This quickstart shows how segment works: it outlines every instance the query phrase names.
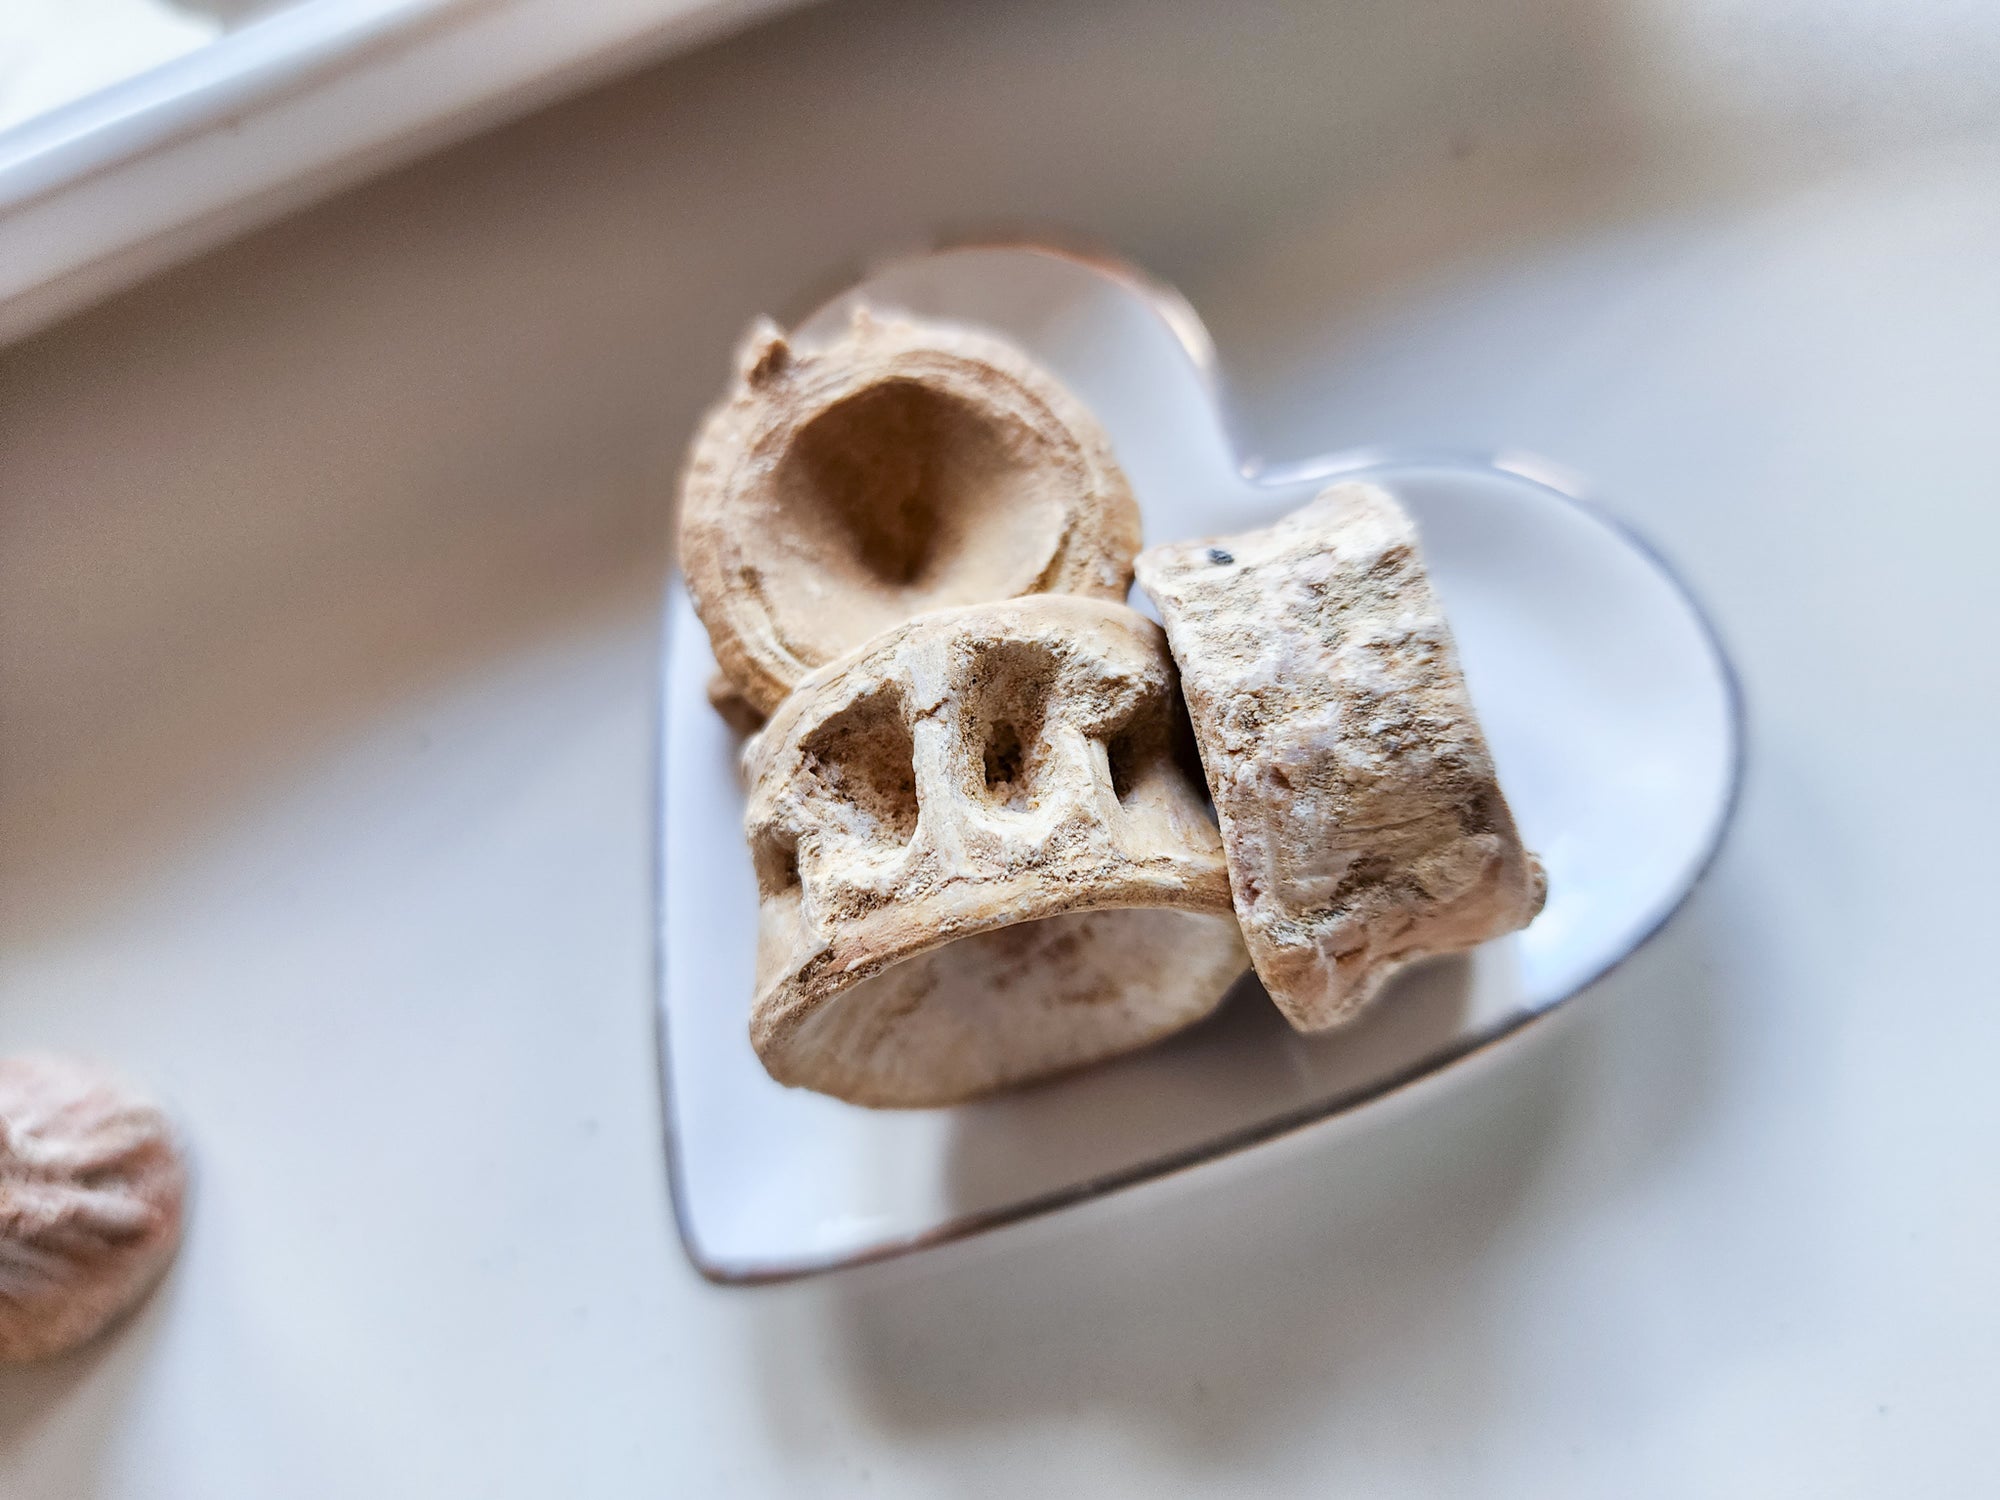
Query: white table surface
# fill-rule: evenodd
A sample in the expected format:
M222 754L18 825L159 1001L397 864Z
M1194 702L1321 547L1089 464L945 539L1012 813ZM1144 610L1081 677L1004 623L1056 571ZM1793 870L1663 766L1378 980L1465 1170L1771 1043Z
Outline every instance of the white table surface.
M13 1498L748 1494L1972 1495L1985 1493L2000 1321L2000 1101L1989 933L1997 895L1994 423L2000 398L2000 18L1986 8L1724 3L1621 8L1563 0L1288 8L1121 1L1091 8L854 3L805 13L559 108L297 217L0 354L0 1046L74 1047L128 1065L176 1102L199 1157L190 1240L164 1291L111 1340L49 1366L0 1374L0 1494ZM707 1288L684 1264L669 1224L651 1050L649 788L656 601L677 452L750 311L792 307L851 259L942 225L1051 220L1109 239L1180 283L1211 319L1250 428L1274 456L1372 439L1529 448L1578 469L1687 570L1738 654L1751 710L1751 770L1738 824L1710 881L1669 931L1594 993L1490 1066L1254 1159L901 1266L757 1293Z

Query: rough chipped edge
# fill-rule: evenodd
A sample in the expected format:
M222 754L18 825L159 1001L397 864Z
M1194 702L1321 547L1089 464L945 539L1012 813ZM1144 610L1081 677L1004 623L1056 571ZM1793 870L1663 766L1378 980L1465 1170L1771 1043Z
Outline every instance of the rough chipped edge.
M992 1209L960 1215L924 1230L839 1254L768 1263L726 1263L706 1256L697 1242L684 1192L680 1148L674 1131L666 967L665 919L667 884L664 854L667 696L662 692L656 723L652 856L655 875L655 1033L661 1128L675 1228L690 1265L710 1284L733 1287L771 1285L892 1260L1044 1216L1217 1161L1329 1122L1493 1053L1500 1044L1546 1019L1623 967L1668 926L1706 882L1726 842L1740 803L1749 753L1744 693L1736 664L1701 597L1654 544L1588 494L1584 485L1564 468L1530 453L1360 447L1281 467L1243 457L1233 445L1242 474L1269 489L1398 469L1441 468L1505 474L1527 481L1614 533L1642 556L1681 598L1699 628L1724 686L1729 740L1728 780L1712 833L1681 893L1640 934L1593 973L1562 994L1380 1078L1199 1143ZM1211 394L1227 439L1234 445L1236 431L1212 342L1193 307L1175 290L1112 254L1037 241L963 240L912 255L958 249L1013 248L1082 265L1142 295L1175 338ZM662 611L662 665L670 659L671 609ZM889 257L867 268L871 273L902 257Z

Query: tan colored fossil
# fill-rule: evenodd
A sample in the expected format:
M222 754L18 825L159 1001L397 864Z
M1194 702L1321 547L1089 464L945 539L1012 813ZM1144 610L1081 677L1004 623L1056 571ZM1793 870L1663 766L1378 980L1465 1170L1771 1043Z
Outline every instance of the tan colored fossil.
M706 697L711 707L730 729L740 736L746 737L755 733L765 721L766 716L754 707L724 674L717 672L709 680L706 687Z
M0 1362L27 1361L60 1352L90 1339L149 1290L171 1261L180 1236L186 1174L169 1125L162 1113L109 1073L70 1059L30 1054L0 1059Z
M1138 558L1138 579L1163 613L1220 823L1239 917L1254 967L1284 1015L1301 1031L1323 1030L1349 1020L1394 970L1419 957L1460 950L1527 925L1543 905L1546 881L1538 863L1524 852L1464 684L1447 624L1423 570L1414 524L1389 495L1374 486L1347 482L1267 529L1226 538L1150 548Z
M946 1104L1134 1049L1206 1016L1248 964L1233 919L1219 838L1202 802L1164 638L1155 624L1120 604L1041 594L923 616L805 679L746 751L753 784L746 820L761 897L753 1044L776 1079L877 1107Z
M740 350L734 387L701 427L683 477L680 561L719 665L753 710L767 714L805 674L920 612L1044 591L1124 599L1139 538L1138 508L1102 429L1086 408L1015 347L994 336L952 324L876 319L863 311L840 337L820 346L795 346L768 321L754 326Z

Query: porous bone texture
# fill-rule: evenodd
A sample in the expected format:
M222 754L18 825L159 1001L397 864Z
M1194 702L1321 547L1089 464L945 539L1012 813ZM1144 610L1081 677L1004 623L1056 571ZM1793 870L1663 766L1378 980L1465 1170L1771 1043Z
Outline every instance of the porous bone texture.
M31 1055L0 1059L0 1361L26 1361L60 1352L88 1340L151 1288L172 1258L180 1233L185 1176L170 1128L161 1112L103 1071L68 1059Z
M773 1077L862 1104L892 1106L946 1104L1143 1046L1209 1013L1248 964L1232 916L1219 836L1204 804L1164 638L1156 624L1122 605L1055 594L927 614L803 680L745 752L752 788L746 819L760 890L760 933L751 1039Z
M1380 487L1347 482L1264 531L1148 549L1138 560L1138 577L1163 614L1222 831L1235 906L1256 972L1285 1016L1301 1031L1319 1031L1350 1019L1396 968L1425 955L1461 950L1527 925L1541 908L1546 884L1539 864L1524 852L1462 677L1449 630L1425 573L1412 520Z
M994 336L956 325L876 318L862 312L840 337L822 345L796 347L769 322L754 327L739 352L736 381L694 442L683 480L679 557L720 667L753 712L767 714L806 673L922 612L1046 591L1123 600L1140 537L1138 509L1101 426L1079 402L1015 347Z

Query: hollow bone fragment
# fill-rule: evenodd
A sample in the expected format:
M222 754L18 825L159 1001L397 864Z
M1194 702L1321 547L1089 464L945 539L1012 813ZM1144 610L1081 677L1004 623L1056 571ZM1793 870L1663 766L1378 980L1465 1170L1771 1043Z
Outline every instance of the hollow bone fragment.
M864 310L839 337L819 346L793 346L775 326L763 321L745 338L732 390L706 420L693 446L682 485L681 564L720 667L753 712L767 714L805 674L899 623L931 610L1046 591L1123 600L1139 540L1138 509L1104 432L1086 408L1019 350L997 337L957 325L871 317Z
M1234 901L1254 967L1283 1014L1302 1032L1335 1027L1355 1015L1394 970L1422 956L1460 950L1527 925L1543 905L1546 877L1523 848L1465 687L1449 631L1422 565L1414 525L1398 504L1377 486L1346 482L1268 529L1225 538L1150 548L1137 560L1138 579L1163 614L1222 831Z
M1164 638L1156 625L1121 604L1059 595L1037 595L932 614L899 626L804 680L745 752L753 784L746 820L761 895L753 1044L773 1077L866 1105L942 1105L1095 1061L1151 1042L1208 1014L1247 963L1232 915L1220 842L1199 793Z

